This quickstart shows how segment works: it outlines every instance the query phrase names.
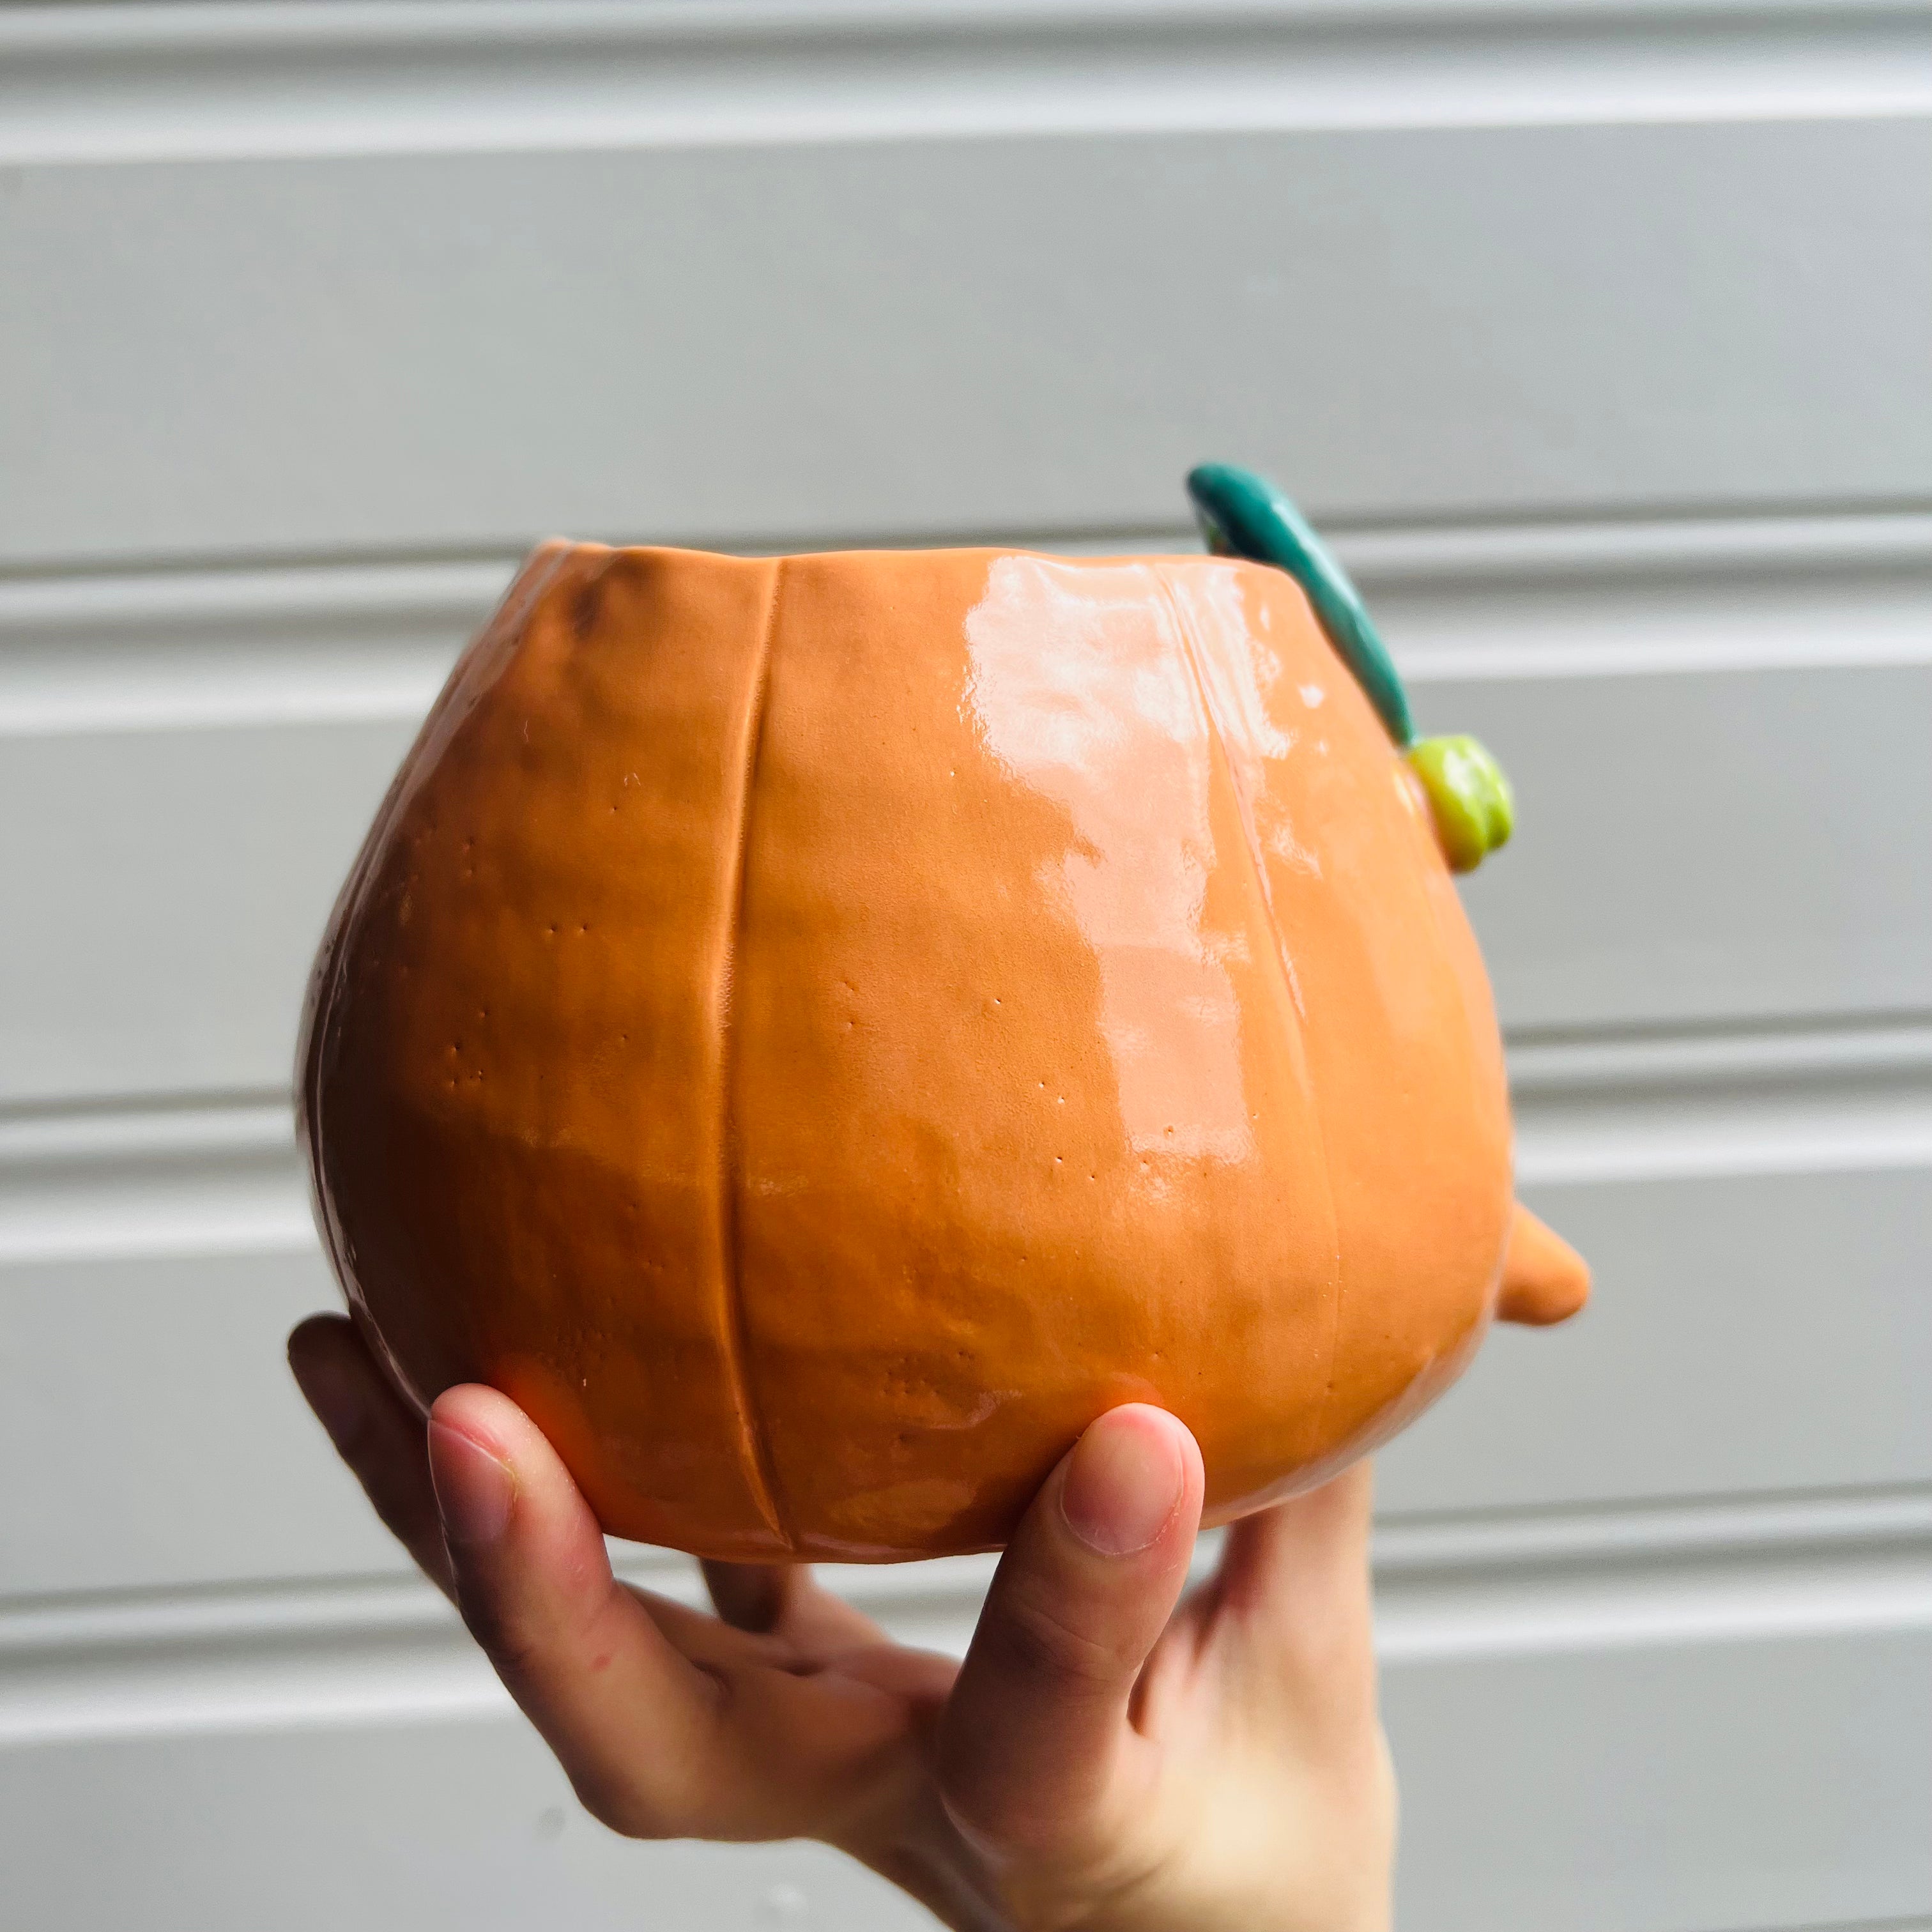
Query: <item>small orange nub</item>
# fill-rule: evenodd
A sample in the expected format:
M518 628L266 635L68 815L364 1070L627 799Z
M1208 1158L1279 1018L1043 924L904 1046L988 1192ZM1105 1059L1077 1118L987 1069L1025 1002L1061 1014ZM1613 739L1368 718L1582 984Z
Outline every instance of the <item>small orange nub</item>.
M1496 1312L1498 1320L1530 1325L1549 1325L1564 1321L1580 1310L1590 1295L1591 1279L1588 1263L1568 1244L1518 1202L1514 1210Z

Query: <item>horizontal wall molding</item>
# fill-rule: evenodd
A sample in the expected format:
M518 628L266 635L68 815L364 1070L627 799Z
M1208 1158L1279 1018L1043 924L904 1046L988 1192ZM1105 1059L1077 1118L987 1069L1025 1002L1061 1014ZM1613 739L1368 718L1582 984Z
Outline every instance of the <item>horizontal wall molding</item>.
M1796 1024L1784 1029L1721 1028L1571 1037L1542 1032L1518 1033L1509 1040L1510 1082L1518 1106L1597 1093L1666 1092L1899 1077L1912 1081L1932 1072L1932 1024Z
M1865 1631L1932 1629L1932 1493L1916 1490L1867 1497L1793 1499L1450 1522L1414 1521L1390 1526L1378 1538L1378 1651L1385 1664L1485 1655L1528 1655L1662 1644L1737 1641Z
M308 1252L317 1238L295 1146L292 1112L287 1095L266 1094L193 1100L173 1105L19 1111L0 1114L0 1266L70 1258Z
M1334 530L1336 548L1381 614L1407 676L1416 683L1932 663L1932 512L1884 514ZM513 575L518 560L508 554L476 558L0 577L0 736L416 719L427 710L463 641L482 624ZM961 538L1080 556L1198 549L1195 533L1180 528L1136 533L985 533ZM844 547L887 546L890 538L860 532Z
M1511 1043L1509 1060L1518 1129L1518 1176L1525 1185L1604 1183L1672 1178L1932 1168L1932 1023L1909 1019L1900 1024L1678 1032L1570 1039L1530 1036Z
M1750 1175L1932 1168L1932 1015L1860 1025L1795 1022L1787 1028L1523 1039L1509 1049L1520 1180L1528 1186ZM0 1109L0 1266L86 1257L307 1252L316 1240L286 1095L272 1093L146 1103Z
M1932 14L1923 3L1780 4L1780 0L1322 0L1299 6L1228 0L1064 0L1046 6L820 0L804 4L404 0L404 3L32 7L0 9L0 158L28 163L911 139L1054 132L1475 125L1924 113L1932 104L1918 39Z
M1835 74L1829 10L1762 37L1711 26L1606 51L1550 25L1509 51L1452 34L1440 59L1379 33L1362 40L1360 88L1404 94L1418 122L1472 114L1483 125L1303 125L1287 110L1242 109L1243 90L1306 92L1314 120L1352 92L1308 46L1238 46L1207 76L1186 36L1118 74L1136 38L1096 32L999 82L1039 123L945 136L979 96L980 65L952 45L912 36L934 76L927 94L880 82L910 130L893 144L790 135L693 147L597 124L596 100L520 56L501 66L505 100L474 100L463 62L430 64L420 86L384 56L343 84L326 59L210 64L267 142L298 139L316 86L350 100L332 152L197 158L230 110L170 94L170 62L136 55L106 64L98 128L126 155L113 166L15 160L0 191L0 250L13 266L0 438L22 454L0 488L0 551L10 565L496 551L559 526L574 532L776 543L809 531L927 537L982 530L1149 531L1180 520L1179 475L1210 452L1274 467L1327 523L1924 509L1932 485L1922 357L1932 112L1888 106ZM82 112L34 61L0 58L0 148ZM892 63L841 52L799 93L824 115ZM1880 86L1932 87L1910 16L1871 66ZM441 103L463 121L443 153L382 153L385 127L434 131ZM718 83L728 118L788 86L758 68ZM1150 90L1176 98L1140 130L1095 124ZM703 112L697 80L644 64L677 112ZM1810 104L1734 98L1777 68ZM1628 69L1629 98L1578 111L1575 98ZM546 146L518 122L545 101L558 123ZM143 134L155 90L184 125ZM1679 55L1716 50L1688 82Z
M1384 1525L1376 1544L1378 1652L1386 1666L1622 1648L1932 1630L1932 1490L1889 1492ZM441 1598L418 1579L400 1578L0 1604L0 1748L80 1738L500 1714L505 1699ZM902 1640L959 1652L970 1633L994 1558L822 1572L841 1594L880 1619ZM704 1601L693 1565L675 1553L619 1550L620 1574L640 1586L694 1605ZM1204 1576L1219 1550L1210 1537L1196 1568Z
M1714 513L1591 518L1576 515L1387 524L1328 520L1324 534L1365 588L1556 580L1591 583L1660 574L1669 581L1706 575L1802 577L1818 572L1932 572L1932 504L1870 510L1730 515ZM523 554L502 550L395 558L380 555L176 562L164 568L106 564L71 568L0 567L0 640L118 627L238 621L276 623L337 616L424 620L470 614L500 594ZM1198 531L1178 520L1127 529L1012 527L912 532L856 526L839 532L801 530L781 541L748 542L727 531L692 540L698 546L759 555L835 548L1001 544L1072 556L1198 550ZM650 542L640 532L578 532L585 541Z

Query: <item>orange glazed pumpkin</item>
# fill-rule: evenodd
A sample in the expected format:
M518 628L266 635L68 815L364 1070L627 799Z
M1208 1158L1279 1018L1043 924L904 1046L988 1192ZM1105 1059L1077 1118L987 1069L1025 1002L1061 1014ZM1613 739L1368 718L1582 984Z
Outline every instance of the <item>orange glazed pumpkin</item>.
M1586 1278L1570 1250L1513 1207L1510 1114L1489 988L1420 784L1287 574L1208 556L1078 561L991 550L766 559L555 543L538 551L455 670L395 783L341 897L316 968L303 1047L302 1120L327 1244L363 1331L417 1404L460 1380L494 1384L550 1436L611 1532L725 1558L887 1560L998 1546L1052 1464L1099 1412L1134 1399L1171 1408L1200 1440L1214 1521L1310 1484L1412 1418L1466 1363L1494 1311L1551 1320L1580 1302Z

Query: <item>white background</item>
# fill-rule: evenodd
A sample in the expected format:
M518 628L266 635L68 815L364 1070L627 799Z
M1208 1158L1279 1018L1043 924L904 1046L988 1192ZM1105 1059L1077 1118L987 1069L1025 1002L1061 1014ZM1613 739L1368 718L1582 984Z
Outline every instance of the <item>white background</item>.
M0 1924L28 1931L914 1927L916 1912L821 1853L626 1846L594 1827L335 1468L280 1366L286 1327L334 1297L310 1231L286 1111L296 1002L332 893L421 711L526 543L544 533L758 548L1008 539L1081 550L1185 542L1180 473L1208 456L1270 470L1336 535L1410 676L1425 728L1476 730L1516 780L1521 836L1469 889L1509 1034L1526 1193L1597 1263L1598 1302L1570 1330L1498 1336L1466 1383L1384 1458L1378 1564L1388 1714L1406 1792L1401 1916L1409 1932L1754 1932L1932 1922L1932 8L1874 1L1082 0L255 4L0 7ZM972 1562L857 1575L850 1587L915 1637L961 1642L986 1570Z

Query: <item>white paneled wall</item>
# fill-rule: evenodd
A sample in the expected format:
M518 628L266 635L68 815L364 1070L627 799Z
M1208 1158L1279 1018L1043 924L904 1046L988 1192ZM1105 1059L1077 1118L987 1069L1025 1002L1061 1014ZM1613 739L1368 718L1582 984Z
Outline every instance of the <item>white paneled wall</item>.
M1184 544L1180 473L1209 454L1271 470L1332 530L1383 620L1429 726L1478 731L1517 782L1522 835L1468 889L1510 1035L1526 1192L1598 1263L1598 1300L1573 1330L1496 1336L1467 1382L1383 1459L1380 1631L1406 1810L1402 1916L1412 1932L1770 1932L1932 1924L1932 7L1911 0L449 0L17 7L0 3L0 1924L8 1930L907 1928L920 1916L878 1883L810 1848L632 1847L595 1828L334 1468L280 1366L286 1328L334 1295L310 1229L286 1108L296 1000L328 902L415 722L526 542L546 532L744 548L1006 539L1078 550ZM848 1587L916 1638L963 1642L984 1563L855 1574ZM688 1588L681 1562L634 1552L639 1571Z

